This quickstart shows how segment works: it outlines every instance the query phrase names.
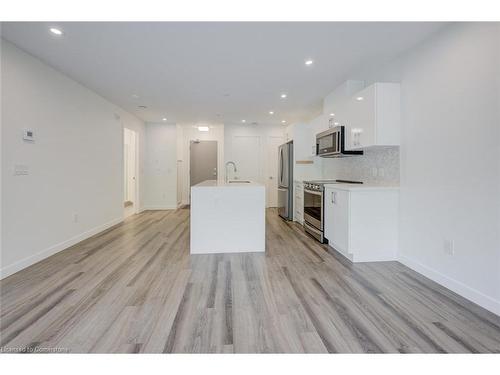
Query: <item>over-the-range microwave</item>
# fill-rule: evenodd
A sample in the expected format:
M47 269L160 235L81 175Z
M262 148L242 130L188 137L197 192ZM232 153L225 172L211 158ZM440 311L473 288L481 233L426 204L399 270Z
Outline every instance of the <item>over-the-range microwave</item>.
M337 126L327 130L316 135L316 155L323 157L339 157L357 155L362 155L364 151L360 150L345 150L345 126Z

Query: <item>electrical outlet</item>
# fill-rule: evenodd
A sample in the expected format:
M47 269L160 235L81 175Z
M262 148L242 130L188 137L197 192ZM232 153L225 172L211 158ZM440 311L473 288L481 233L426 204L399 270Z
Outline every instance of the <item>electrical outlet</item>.
M18 164L14 165L13 173L15 176L28 175L29 175L29 166L25 165Z
M73 221L74 223L78 223L79 219L79 217L78 213L74 213L73 216Z
M448 239L444 241L444 252L449 255L454 255L454 241L452 240L448 240Z

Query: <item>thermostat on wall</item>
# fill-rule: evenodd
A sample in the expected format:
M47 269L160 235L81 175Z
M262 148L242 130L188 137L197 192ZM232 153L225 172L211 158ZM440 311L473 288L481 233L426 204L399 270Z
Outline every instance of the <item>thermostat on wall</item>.
M34 141L34 133L32 129L24 129L23 132L23 140L28 141Z

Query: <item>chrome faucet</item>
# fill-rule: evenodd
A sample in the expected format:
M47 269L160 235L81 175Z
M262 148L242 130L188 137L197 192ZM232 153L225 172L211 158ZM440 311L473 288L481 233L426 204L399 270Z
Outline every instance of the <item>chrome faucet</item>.
M235 174L237 171L236 164L232 161L227 161L225 165L225 182L228 183L228 165L232 164L234 171Z

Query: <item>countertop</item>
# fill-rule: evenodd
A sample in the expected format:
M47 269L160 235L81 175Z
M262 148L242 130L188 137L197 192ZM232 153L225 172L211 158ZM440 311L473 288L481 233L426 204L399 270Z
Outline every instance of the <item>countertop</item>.
M334 188L339 190L354 191L362 191L393 190L399 190L399 186L395 185L386 185L364 184L358 184L338 183L332 184L324 184L325 188Z
M192 186L192 188L214 187L234 187L238 188L253 187L264 187L264 185L259 183L253 182L252 181L248 183L227 183L223 181L213 180L206 180L196 185Z

